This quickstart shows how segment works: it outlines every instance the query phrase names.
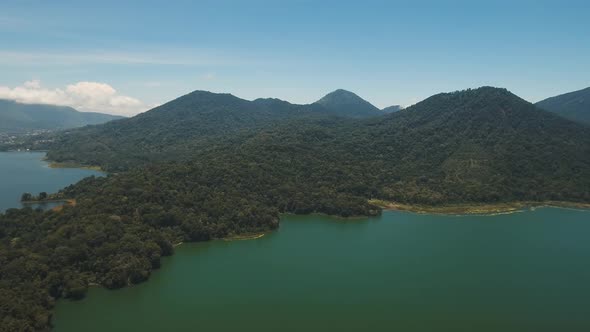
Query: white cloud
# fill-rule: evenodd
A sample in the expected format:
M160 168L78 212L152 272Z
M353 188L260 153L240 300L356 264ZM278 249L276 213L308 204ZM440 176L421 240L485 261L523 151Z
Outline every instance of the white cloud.
M78 111L89 112L97 112L130 116L144 111L150 108L139 100L132 97L121 95L111 86L105 83L93 82L79 82L68 85L64 88L44 88L39 80L26 81L22 86L12 87L0 86L0 99L8 99L27 104L48 104L75 107Z

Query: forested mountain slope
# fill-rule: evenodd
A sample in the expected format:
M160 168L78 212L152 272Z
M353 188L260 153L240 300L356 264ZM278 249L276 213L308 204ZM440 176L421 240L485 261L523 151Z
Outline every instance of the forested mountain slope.
M587 124L590 124L590 86L588 88L548 98L537 103L536 105L540 108L553 112L571 120Z
M344 190L365 197L379 197L385 199L415 203L437 204L455 202L486 202L528 200L561 200L590 201L590 129L539 109L504 89L485 87L479 89L435 95L401 112L397 112L383 119L370 119L363 122L341 121L291 125L258 133L238 149L261 164L271 159L277 168L303 172L298 176L315 178L318 183L333 181L342 185Z

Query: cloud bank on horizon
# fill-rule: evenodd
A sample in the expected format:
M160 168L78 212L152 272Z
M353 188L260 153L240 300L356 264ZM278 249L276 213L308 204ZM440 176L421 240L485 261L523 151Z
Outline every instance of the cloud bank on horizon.
M97 82L89 82L83 81L68 85L63 88L47 88L43 87L40 80L31 80L13 88L5 86L0 86L0 99L7 99L26 104L47 104L63 106L69 106L83 112L96 112L127 116L132 116L151 108L138 99L120 94L109 84Z

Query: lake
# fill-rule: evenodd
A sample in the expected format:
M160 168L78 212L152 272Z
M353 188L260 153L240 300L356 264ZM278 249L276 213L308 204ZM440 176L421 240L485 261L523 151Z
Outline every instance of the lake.
M180 245L174 256L164 259L162 268L153 274L148 282L132 287L114 291L93 287L83 301L59 300L54 317L55 331L388 331L552 331L590 331L590 212L551 208L541 208L530 211L495 216L448 216L424 215L400 212L385 212L381 217L359 220L344 220L320 216L283 216L279 230L256 240L222 241Z
M70 168L50 168L48 163L43 160L45 153L37 152L0 152L0 212L10 208L21 207L20 198L23 193L29 192L35 195L44 191L48 193L55 192L66 186L77 182L83 178L92 175L100 176L104 174L94 170ZM51 207L56 204L46 203L45 207Z

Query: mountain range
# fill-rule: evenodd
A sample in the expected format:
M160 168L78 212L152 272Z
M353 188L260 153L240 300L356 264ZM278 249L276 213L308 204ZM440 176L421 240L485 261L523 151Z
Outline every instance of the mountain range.
M124 117L99 113L87 112L80 112L71 107L40 104L24 104L9 100L4 100L0 99L0 132L14 133L18 133L36 130L55 130L72 128L95 124L99 124L118 119L122 119Z
M220 94L203 91L195 91L134 117L91 127L72 130L58 134L52 137L55 142L51 147L48 157L60 161L77 161L86 164L100 165L108 170L120 170L150 162L190 158L194 151L209 148L242 132L260 129L292 119L302 118L313 119L329 117L353 118L358 119L386 114L353 93L343 90L336 90L315 103L304 105L299 105L273 98L259 99L248 101L229 94ZM29 146L34 149L46 149L50 146ZM124 160L118 157L125 154Z
M309 105L296 105L276 99L244 100L231 95L196 91L135 117L105 124L78 129L56 135L52 144L46 147L49 159L97 165L112 171L121 171L155 162L178 161L186 162L201 158L209 160L250 151L243 159L255 158L259 164L272 160L276 168L285 160L291 161L279 168L293 170L299 164L307 173L317 165L315 171L304 176L319 182L333 176L325 172L342 173L360 189L362 183L374 189L359 190L364 197L378 197L389 200L435 204L453 202L535 200L585 200L588 194L590 171L590 136L588 128L541 109L504 89L484 87L476 89L435 95L400 112L386 114L354 94L340 89ZM276 149L280 154L268 154Z
M308 105L296 105L275 99L244 100L231 95L196 91L132 118L49 134L39 142L28 142L30 148L47 149L51 160L99 165L112 172L107 177L89 177L46 198L74 202L55 211L11 209L0 215L0 295L2 326L11 330L49 330L55 298L83 298L91 284L97 284L111 289L144 282L161 265L161 257L174 253L174 243L257 234L278 228L281 213L322 213L344 217L378 215L383 202L403 203L416 207L444 207L457 204L475 205L505 203L542 204L557 202L570 204L590 202L590 128L539 108L504 89L483 86L477 89L437 94L401 111L384 114L342 90L320 102Z

